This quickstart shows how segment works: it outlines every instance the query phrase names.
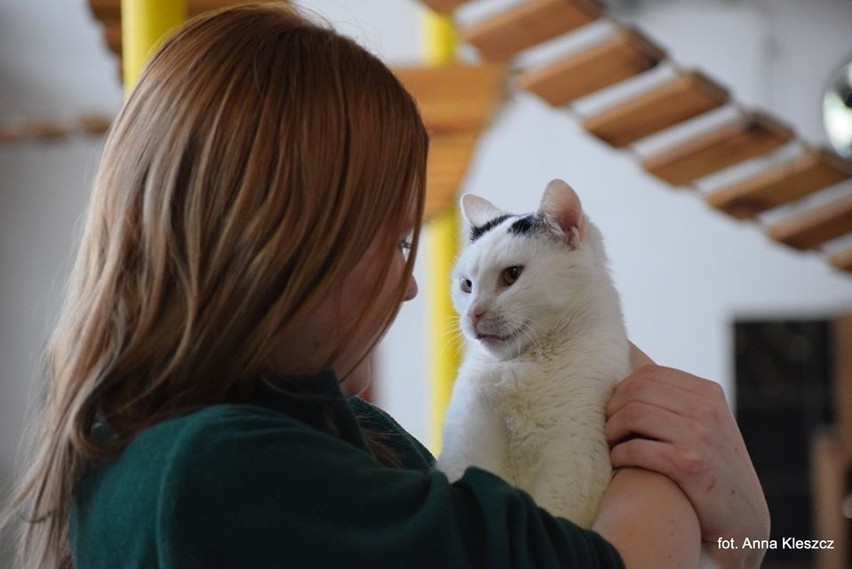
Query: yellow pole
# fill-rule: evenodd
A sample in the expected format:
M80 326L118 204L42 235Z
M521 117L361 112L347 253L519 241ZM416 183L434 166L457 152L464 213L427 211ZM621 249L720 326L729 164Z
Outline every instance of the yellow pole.
M122 59L125 93L130 93L143 67L152 51L169 31L178 26L186 19L186 0L121 0L122 44Z
M459 249L459 230L460 224L457 210L454 206L448 211L440 214L431 221L426 231L427 251L427 300L430 364L430 427L431 435L430 446L433 453L438 454L441 448L441 430L453 383L460 361L458 342L454 340L454 313L450 293L450 274ZM425 47L427 65L443 65L455 62L458 33L451 16L427 11L424 25L426 42Z

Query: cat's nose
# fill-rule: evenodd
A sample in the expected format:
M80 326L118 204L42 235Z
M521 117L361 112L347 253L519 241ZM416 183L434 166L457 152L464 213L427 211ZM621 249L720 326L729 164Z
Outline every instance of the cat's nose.
M483 307L473 307L470 312L471 319L474 326L478 325L479 322L486 311Z

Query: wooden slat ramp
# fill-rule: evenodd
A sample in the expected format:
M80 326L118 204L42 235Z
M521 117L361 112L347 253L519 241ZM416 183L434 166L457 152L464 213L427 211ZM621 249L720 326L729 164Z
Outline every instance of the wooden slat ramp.
M782 162L767 160L756 164L757 172L722 188L711 188L702 195L709 205L738 219L749 220L782 205L801 210L766 228L767 234L779 243L802 250L821 249L835 239L852 233L852 187L818 207L808 207L808 200L852 178L852 164L825 149L813 148L799 138L789 126L759 110L744 108L732 99L727 89L699 70L683 68L649 37L614 20L607 13L603 2L596 0L518 0L507 7L469 23L462 30L463 37L488 61L506 62L517 85L557 109L573 106L577 101L605 89L639 77L662 64L672 68L674 75L580 118L584 130L616 149L628 148L650 136L661 133L726 106L735 110L737 118L725 124L693 127L696 132L683 141L643 155L636 148L633 153L646 171L673 187L694 186L700 180L788 146L801 146L799 154ZM543 64L519 65L516 58L520 53L598 21L609 21L614 32L591 45L555 57ZM833 267L852 273L852 247L836 250L824 256ZM464 0L422 0L422 4L444 13L466 8Z

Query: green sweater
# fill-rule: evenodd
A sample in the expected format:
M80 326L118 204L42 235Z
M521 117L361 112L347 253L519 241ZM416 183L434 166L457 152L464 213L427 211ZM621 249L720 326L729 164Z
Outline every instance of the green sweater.
M116 458L94 469L77 485L70 523L70 538L76 569L99 568L371 568L480 568L624 567L616 551L599 535L546 513L527 495L486 471L471 467L459 481L451 484L443 474L430 469L434 461L428 451L385 413L359 399L345 399L332 373L315 376L276 378L278 387L315 395L317 402L301 405L296 418L286 397L272 389L263 390L250 404L217 405L157 424L134 439ZM383 441L398 454L404 468L389 468L378 463L367 448L361 426L390 433Z

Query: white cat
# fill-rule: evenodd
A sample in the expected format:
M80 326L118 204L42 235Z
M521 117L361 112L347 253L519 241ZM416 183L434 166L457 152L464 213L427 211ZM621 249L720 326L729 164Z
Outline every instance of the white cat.
M468 466L476 465L529 492L541 506L584 527L591 526L600 499L612 476L609 449L604 436L604 408L615 384L629 374L629 347L617 292L611 282L600 232L584 215L577 194L561 179L548 184L536 214L515 216L500 210L483 198L466 194L460 202L471 240L458 259L453 278L453 298L469 347L457 378L444 426L443 449L436 467L455 481Z

